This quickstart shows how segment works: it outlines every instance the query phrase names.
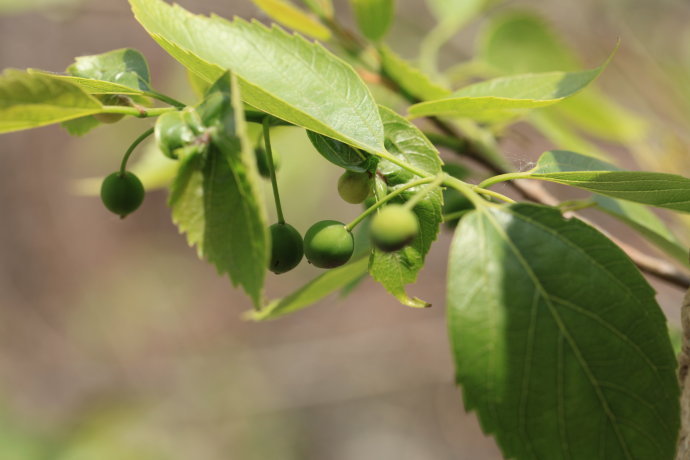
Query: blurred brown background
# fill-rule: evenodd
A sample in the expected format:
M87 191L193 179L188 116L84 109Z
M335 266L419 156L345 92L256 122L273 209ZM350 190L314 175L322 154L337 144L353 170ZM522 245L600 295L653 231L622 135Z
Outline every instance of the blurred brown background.
M256 324L240 319L251 304L209 265L198 260L170 221L165 191L150 192L141 210L122 221L106 212L98 199L74 195L73 181L114 171L125 148L152 121L129 120L115 126L104 126L83 138L71 138L58 126L7 135L0 138L0 460L306 459L352 460L499 459L498 449L481 432L473 414L464 414L460 391L455 388L444 319L445 260L450 234L444 231L412 293L434 303L433 309L421 311L404 308L370 280L344 300L333 298L282 320ZM673 157L648 158L655 169L690 174L685 158L687 139L689 34L690 6L681 0L515 1L498 8L530 7L549 19L590 65L599 62L620 35L624 45L600 84L616 99L671 132L678 145ZM155 88L193 103L182 68L157 46L134 20L125 0L53 1L38 11L11 11L11 0L0 0L0 67L37 67L60 72L76 57L124 47L138 48L149 58ZM320 218L352 219L360 209L340 202L334 184L339 171L314 154L298 130L282 129L275 142L283 157L281 175L286 213L301 232ZM399 0L398 23L389 41L404 55L414 56L421 36L434 22L422 1ZM195 12L265 18L248 0L180 0L180 4ZM517 127L505 147L517 162L534 158L545 146L529 129ZM277 297L319 273L305 264L293 273L269 279L269 294ZM472 55L474 24L444 49L443 62L449 65ZM657 283L661 303L674 320L682 293ZM350 22L347 1L337 3L344 22ZM302 169L309 160L309 181Z

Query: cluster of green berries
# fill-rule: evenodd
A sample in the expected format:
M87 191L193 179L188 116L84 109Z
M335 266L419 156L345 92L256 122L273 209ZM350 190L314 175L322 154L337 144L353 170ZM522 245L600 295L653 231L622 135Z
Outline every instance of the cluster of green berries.
M336 220L324 220L316 223L308 229L303 239L297 230L291 225L284 223L273 224L270 228L272 247L269 269L277 274L284 273L296 267L305 255L309 263L317 267L329 269L341 266L348 262L352 256L355 244L353 235L344 223ZM396 251L408 245L419 234L419 225L416 215L403 205L392 204L382 208L372 220L370 230L371 241L380 250L386 252ZM373 182L371 174L346 171L338 180L338 192L344 201L354 204L363 203L371 193Z
M268 268L276 274L286 273L296 267L305 256L309 263L316 267L329 269L345 265L353 255L355 244L352 232L344 223L334 220L323 220L312 225L303 237L292 225L282 222L271 225L269 229L271 240L271 255ZM159 148L166 156L175 159L200 149L203 122L193 110L166 112L158 118L154 131ZM381 208L372 220L370 229L371 241L381 251L390 252L398 250L409 244L419 232L419 224L416 215L404 206L397 204L392 204ZM123 218L138 209L144 200L145 192L141 181L136 175L123 169L107 176L101 186L101 198L107 209ZM345 171L338 181L338 192L344 201L354 204L364 203L378 185L370 172ZM270 162L266 150L259 147L255 149L257 168L262 176L270 178ZM273 154L274 169L279 163L279 157Z

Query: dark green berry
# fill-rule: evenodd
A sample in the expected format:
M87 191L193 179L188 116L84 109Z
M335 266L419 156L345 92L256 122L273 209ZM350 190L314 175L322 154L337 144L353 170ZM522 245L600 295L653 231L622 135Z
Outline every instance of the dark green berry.
M270 170L268 161L268 157L267 153L263 147L257 147L255 151L257 166L259 172L261 176L266 178L270 178ZM273 151L273 161L274 167L277 172L280 166L280 157L274 149Z
M406 246L416 237L419 232L419 223L415 214L410 210L401 205L396 204L392 204L385 207L372 219L370 231L372 241L376 247L385 252L392 252L400 249Z
M280 274L290 271L298 265L302 259L304 254L302 237L298 231L291 225L284 223L276 223L269 227L271 238L271 258L269 264L269 268L273 273Z
M316 223L306 232L304 240L304 253L309 262L315 266L321 268L334 268L343 265L348 262L352 255L354 250L354 239L352 233L346 229L344 223L331 220L325 220Z
M345 201L352 204L358 204L364 202L371 192L372 186L372 182L370 174L366 172L362 173L349 171L345 171L338 180L338 191L341 198Z
M103 182L101 188L101 199L107 209L123 218L127 215L138 209L144 200L145 192L143 185L137 176L130 172L126 172L122 174L118 171L107 176Z
M194 113L186 111L174 111L162 114L157 120L155 127L155 135L158 147L167 157L174 159L178 157L176 151L193 143L197 138L197 134L196 130L199 128L194 120Z

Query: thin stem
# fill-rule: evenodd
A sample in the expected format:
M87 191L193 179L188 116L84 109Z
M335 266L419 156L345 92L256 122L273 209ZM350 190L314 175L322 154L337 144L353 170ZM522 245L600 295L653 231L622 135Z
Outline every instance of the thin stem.
M384 204L393 198L399 195L408 189L435 181L436 177L432 176L416 180L405 185L386 195L366 210L351 222L344 227L349 231L352 231L358 224Z
M139 118L156 117L168 112L179 110L173 107L159 108L154 108L150 109L141 107L113 106L108 105L102 107L102 113L109 113L129 115Z
M442 218L443 222L448 222L463 217L463 216L471 211L471 209L463 209L465 210L458 211L443 215Z
M120 171L120 175L125 175L127 163L131 155L136 148L147 138L154 133L154 128L149 128L136 139L130 146L126 152L121 162Z
M485 189L489 187L498 183L516 179L529 178L530 174L529 172L515 172L513 173L506 173L497 175L489 178L480 183L479 187Z
M471 188L476 192L483 195L493 197L508 203L514 203L516 201L500 193L477 186Z
M425 186L422 190L418 191L412 198L407 201L404 206L409 210L411 210L429 193L435 189L440 186L444 179L444 174L439 174L434 181Z
M152 89L146 91L146 95L179 109L184 109L187 105L175 99L164 94L158 92Z
M271 180L277 215L279 224L284 224L285 222L280 199L276 175L270 138L270 117L266 116L263 120L263 133L268 166Z

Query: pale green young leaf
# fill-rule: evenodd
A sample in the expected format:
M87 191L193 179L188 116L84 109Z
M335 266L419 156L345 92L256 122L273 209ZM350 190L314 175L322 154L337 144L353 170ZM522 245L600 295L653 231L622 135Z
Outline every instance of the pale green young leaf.
M437 236L442 219L442 209L443 201L441 189L437 189L428 193L413 209L420 223L420 233L409 245L398 251L387 253L377 250L372 251L369 270L372 277L379 282L404 305L417 308L430 306L426 301L407 295L406 286L415 282L419 272L423 266L425 257ZM401 116L387 108L381 107L381 115L384 122L387 150L397 158L415 166L420 169L432 174L440 174L442 164L437 150L415 126ZM379 164L379 172L387 179L389 193L419 178L415 176L401 176L397 166L383 159ZM401 202L408 199L425 186L414 187L403 193Z
M399 85L401 89L413 97L422 101L444 98L450 95L451 91L441 85L436 83L428 76L398 55L388 47L384 45L379 48L382 69L385 74Z
M598 231L576 219L564 219L556 209L529 204L519 204L472 211L461 220L450 249L448 280L448 321L458 383L462 386L466 409L476 411L484 431L494 435L505 457L525 460L548 459L673 459L679 425L679 391L675 372L676 363L663 314L655 300L653 290L624 252Z
M248 319L257 321L273 319L292 313L307 307L342 289L367 274L368 258L365 257L349 264L327 271L289 295L283 298L275 300L259 311L254 311L247 314Z
M159 44L184 65L207 81L214 81L226 70L231 70L240 80L243 98L250 105L284 120L373 153L383 151L383 129L377 107L369 90L351 67L318 44L312 43L297 35L290 35L278 27L268 28L257 22L249 23L239 18L231 22L216 16L208 17L192 14L177 5L171 6L160 0L130 0L137 19Z
M350 0L358 26L363 35L372 41L377 42L383 39L388 31L394 18L395 8L395 0Z
M594 69L577 72L553 72L518 75L493 79L465 87L445 98L420 103L410 107L409 113L415 117L440 115L475 119L481 121L499 121L509 119L521 114L528 110L552 105L574 95L583 89L597 78L609 62L610 58L605 63Z
M169 202L173 210L173 220L187 237L189 244L197 247L199 255L215 265L220 273L228 273L233 283L242 286L252 299L257 309L263 300L263 287L269 252L268 234L265 213L258 189L259 180L252 152L246 138L242 106L234 79L231 93L221 93L218 118L224 129L217 130L206 153L202 155L191 155L184 159L172 188ZM230 87L230 82L220 82L213 87L218 88ZM217 97L220 93L212 92L208 97ZM199 111L205 110L203 103ZM200 113L203 120L206 114Z
M39 75L31 74L23 71L8 69L0 77L0 133L16 131L34 128L75 119L102 112L102 106L100 102L75 85Z
M451 23L460 25L468 22L478 15L488 1L486 0L426 0L431 11L440 23Z
M101 124L95 117L91 116L88 116L62 122L61 124L67 131L70 135L75 136L83 136L90 132L93 129L97 127Z
M326 41L330 39L331 35L330 30L313 17L286 0L251 0L270 17L274 20L291 29L322 41Z
M585 155L567 151L548 151L541 156L535 168L525 173L524 177L554 182L579 188L611 197L684 212L690 212L690 179L678 175L652 172L622 171L615 166Z
M595 197L596 208L620 220L638 232L652 244L673 258L679 263L686 266L688 265L688 250L678 239L664 223L664 222L645 206L636 203L614 199L604 196L599 195Z

